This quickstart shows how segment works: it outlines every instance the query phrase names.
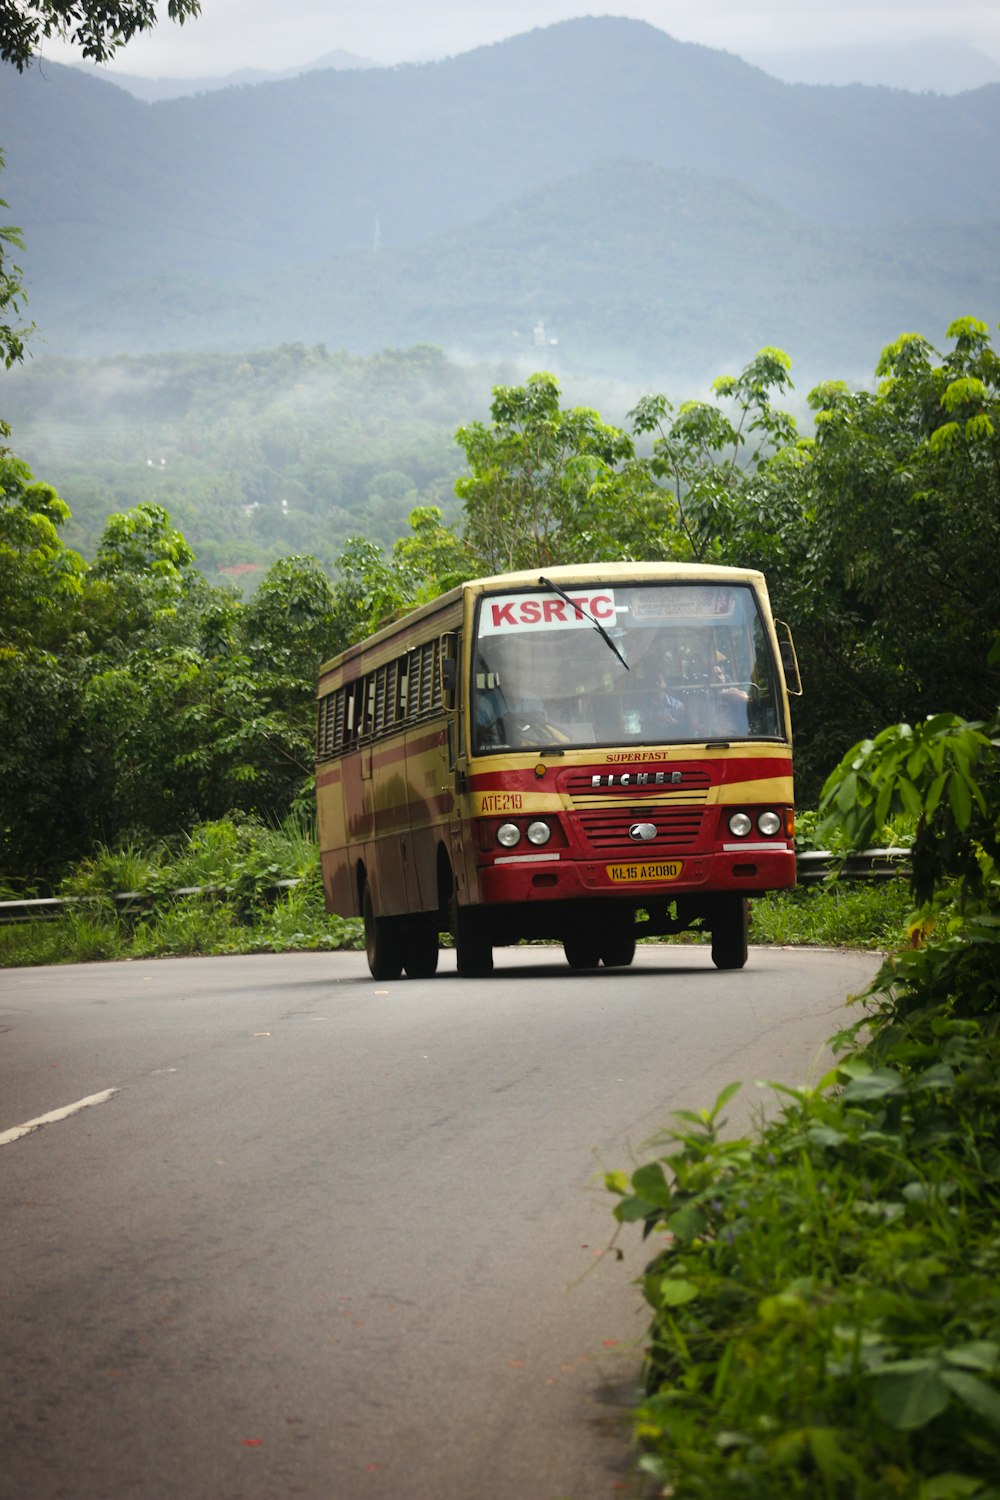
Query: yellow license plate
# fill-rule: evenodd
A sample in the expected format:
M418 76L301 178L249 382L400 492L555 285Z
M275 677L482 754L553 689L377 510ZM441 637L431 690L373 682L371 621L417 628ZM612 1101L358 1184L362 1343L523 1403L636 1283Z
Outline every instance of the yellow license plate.
M620 883L674 880L680 876L683 867L682 860L607 865L606 869L611 882Z

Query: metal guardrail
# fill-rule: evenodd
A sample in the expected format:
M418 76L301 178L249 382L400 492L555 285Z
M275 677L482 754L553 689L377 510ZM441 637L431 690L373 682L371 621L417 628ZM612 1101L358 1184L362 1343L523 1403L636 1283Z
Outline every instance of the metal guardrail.
M906 848L868 849L841 857L828 850L803 852L797 855L797 879L799 884L816 884L828 879L849 880L875 880L908 875L910 850ZM59 898L31 898L23 900L0 901L0 925L15 922L58 918L67 908L90 904L95 898L83 896ZM162 892L124 892L115 894L112 898L123 915L134 909L146 907L168 898L201 895L226 896L225 887L201 887L193 886ZM291 878L278 881L263 889L277 891L293 888L301 881Z
M891 847L882 849L871 849L839 855L828 850L800 852L796 857L798 884L810 884L833 878L844 880L876 880L909 875L911 849L904 847Z

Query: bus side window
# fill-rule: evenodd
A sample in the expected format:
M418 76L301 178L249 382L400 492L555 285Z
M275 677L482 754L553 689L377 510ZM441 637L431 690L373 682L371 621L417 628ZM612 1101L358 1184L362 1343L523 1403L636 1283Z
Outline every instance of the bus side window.
M398 681L398 718L401 723L405 723L409 715L409 657L402 657L399 662Z
M319 701L317 723L316 748L316 761L330 759L337 747L334 736L335 718L335 706L338 695L336 691L326 695Z
M376 686L375 674L371 673L363 680L362 695L362 701L363 709L360 728L362 737L371 737L374 731Z
M344 745L349 746L356 742L358 736L360 683L355 682L348 685L346 689L346 709L345 720Z

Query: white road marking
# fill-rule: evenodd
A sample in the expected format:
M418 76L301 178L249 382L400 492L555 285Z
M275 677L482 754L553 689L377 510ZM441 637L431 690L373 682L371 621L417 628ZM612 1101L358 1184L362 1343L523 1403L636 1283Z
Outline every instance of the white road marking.
M110 1088L43 1115L21 1125L0 1133L0 1146L11 1143L48 1124L61 1121L86 1108L106 1102L116 1095L120 1090L116 1088Z

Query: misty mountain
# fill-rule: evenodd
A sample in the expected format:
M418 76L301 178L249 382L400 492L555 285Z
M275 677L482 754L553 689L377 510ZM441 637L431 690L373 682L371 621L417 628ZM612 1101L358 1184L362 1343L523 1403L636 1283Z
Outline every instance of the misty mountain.
M784 342L791 352L869 369L880 345L911 326L940 337L942 322L967 311L992 319L997 308L996 221L1000 219L1000 84L953 98L855 86L841 89L786 85L729 54L677 42L642 22L607 18L570 21L436 63L387 69L311 72L288 81L239 87L149 105L79 70L51 66L1 74L0 137L8 155L2 193L26 236L31 311L52 351L236 348L289 338L363 350L419 338L493 358L530 339L539 318L557 333L561 355L639 369L684 366L750 356L759 344Z
M784 82L817 85L878 85L918 92L956 94L1000 82L1000 62L965 41L946 38L928 38L919 40L857 45L829 45L804 49L757 51L743 49L742 57Z
M824 85L862 84L904 89L909 91L955 94L1000 81L1000 61L966 42L950 37L859 45L827 45L808 48L756 51L743 48L738 54L745 61L785 82ZM339 48L300 66L280 71L246 68L223 75L193 78L136 76L90 63L75 64L83 72L115 85L147 103L242 85L280 81L323 69L375 68L378 63Z
M341 49L336 49L315 60L297 67L279 71L245 68L222 75L191 78L160 76L152 77L123 73L100 65L83 63L73 65L78 71L121 88L136 98L148 103L189 96L231 87L287 80L312 71L331 69L373 68L377 65L371 60Z
M520 197L458 232L430 239L411 249L355 252L231 284L169 272L96 300L59 321L61 351L75 355L204 348L235 352L247 346L248 330L261 347L290 339L371 354L382 348L433 342L455 356L475 359L526 358L555 371L586 369L615 378L667 382L710 379L770 342L790 350L803 381L868 370L884 342L910 326L938 335L959 312L988 314L1000 305L999 220L964 227L937 222L836 232L793 214L738 181L662 169L640 161L608 162Z

